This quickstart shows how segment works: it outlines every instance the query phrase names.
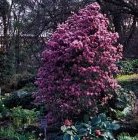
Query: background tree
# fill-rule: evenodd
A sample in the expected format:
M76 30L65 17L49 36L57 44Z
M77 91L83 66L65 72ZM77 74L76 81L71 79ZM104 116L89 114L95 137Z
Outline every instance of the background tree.
M46 40L49 38L50 34L54 31L58 24L66 20L69 15L74 11L76 11L81 7L85 5L86 4L82 1L78 1L60 0L62 1L50 0L47 1L43 0L40 1L36 0L24 0L26 1L18 0L11 0L10 2L5 0L5 4L1 3L1 6L6 6L6 8L1 8L3 13L1 14L6 17L5 21L1 26L1 49L4 49L5 44L7 44L8 48L6 48L4 58L7 60L3 61L1 58L1 62L4 66L5 64L8 65L2 68L1 69L1 73L5 74L4 75L5 80L5 84L9 83L9 81L12 75L18 74L22 74L22 72L28 72L32 74L34 74L36 70L40 63L39 58L40 60L40 54L39 53L44 48ZM2 77L0 83L3 83ZM3 41L3 39L4 38L7 40ZM5 70L6 73L4 73Z
M0 5L0 25L1 35L0 39L1 45L1 66L0 70L5 80L4 81L1 75L0 81L0 85L7 84L13 75L17 74L28 73L35 75L36 71L40 64L40 53L44 48L48 39L55 30L57 25L65 21L73 12L77 12L80 8L84 7L84 6L96 1L101 5L103 13L107 14L107 16L110 20L110 28L118 32L120 36L119 40L124 46L124 56L129 57L137 56L138 49L137 48L137 35L138 31L137 28L138 4L137 0L93 0L23 0L25 1L19 0L1 0Z
M104 13L105 13L110 17L111 23L112 23L115 30L116 31L119 33L120 37L120 41L124 46L124 56L126 57L130 57L134 55L136 58L137 56L138 48L136 44L138 43L137 41L137 37L136 37L138 33L137 27L138 23L137 19L138 15L138 1L136 0L97 0L99 3L103 8Z

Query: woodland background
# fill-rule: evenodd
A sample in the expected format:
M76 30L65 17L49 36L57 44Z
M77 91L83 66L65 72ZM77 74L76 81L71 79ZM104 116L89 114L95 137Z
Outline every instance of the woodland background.
M136 0L8 0L1 0L0 3L0 87L2 88L2 92L11 92L22 87L25 84L31 81L34 81L36 72L38 68L41 64L40 57L41 52L46 46L46 42L50 36L56 29L57 25L65 21L72 13L77 11L81 8L90 3L96 1L100 4L102 8L102 12L107 15L110 20L110 28L118 32L120 36L119 42L124 45L124 58L138 58L138 1Z

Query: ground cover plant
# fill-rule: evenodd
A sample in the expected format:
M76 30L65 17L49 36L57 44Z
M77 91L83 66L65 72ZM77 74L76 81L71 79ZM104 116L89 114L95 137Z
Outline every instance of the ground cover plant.
M65 120L65 124L61 127L61 129L64 133L63 139L65 140L70 139L78 140L83 139L92 139L99 140L97 139L108 140L106 139L112 140L114 139L113 132L114 131L120 128L119 124L117 124L117 122L111 120L111 118L109 118L103 113L99 114L99 115L92 118L86 123L80 123L80 122L75 124L75 126L73 126L71 122L69 120Z
M4 103L2 99L0 102L0 139L17 140L37 140L39 139L38 135L36 135L37 130L35 130L39 114L39 111L35 111L37 110L35 108L31 110L27 109L24 109L20 106L12 108L7 108ZM29 131L29 127L31 127L34 129L30 129ZM4 98L6 98L5 96Z

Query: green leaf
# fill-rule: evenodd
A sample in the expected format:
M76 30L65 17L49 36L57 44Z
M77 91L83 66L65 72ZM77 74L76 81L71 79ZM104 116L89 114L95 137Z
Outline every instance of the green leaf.
M88 123L89 121L89 115L87 114L85 114L83 118L85 123Z
M64 140L72 140L69 138L71 138L69 134L64 134L63 139Z
M106 114L102 113L98 116L99 120L100 118L102 122L106 121L107 119Z
M132 109L131 106L129 106L125 108L124 109L122 112L125 116L131 113Z
M74 140L80 140L80 139L77 135L76 137L75 135Z
M118 130L120 127L120 125L115 123L109 123L111 124L107 124L106 126L108 130Z
M77 130L75 126L71 126L71 129L75 131L73 132L77 132Z
M79 137L80 136L85 136L83 135L87 134L87 129L82 128L78 130Z
M64 124L62 127L61 125L61 131L64 132L68 129L67 128Z
M105 132L104 135L105 138L109 138L110 140L114 140L114 138L111 132Z
M101 124L101 118L99 117L93 117L91 120L91 125L94 126L99 124L100 122Z
M70 135L71 136L75 135L74 134L72 130L66 130L66 133Z
M73 136L70 135L66 133L65 135L64 133L63 140L80 140L78 136L77 135Z

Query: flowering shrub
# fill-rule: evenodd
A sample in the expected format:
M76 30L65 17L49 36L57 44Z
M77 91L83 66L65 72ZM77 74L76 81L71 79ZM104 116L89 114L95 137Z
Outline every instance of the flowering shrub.
M67 120L64 121L64 125L67 126L71 126L72 124L72 120L65 119Z
M104 15L100 13L100 7L97 3L93 3L72 16L68 18L68 19L65 23L61 24L53 34L50 40L48 41L46 49L43 51L42 56L43 65L38 72L38 77L36 83L40 89L36 94L36 103L41 102L46 103L50 110L60 114L60 116L67 113L80 113L82 110L91 109L95 104L94 98L95 99L100 96L104 96L104 94L111 90L114 90L118 86L116 81L113 76L118 70L116 63L121 57L122 53L122 46L117 43L118 35L117 33L114 33L108 30L108 19Z

